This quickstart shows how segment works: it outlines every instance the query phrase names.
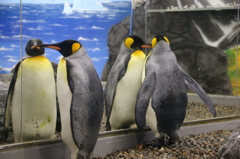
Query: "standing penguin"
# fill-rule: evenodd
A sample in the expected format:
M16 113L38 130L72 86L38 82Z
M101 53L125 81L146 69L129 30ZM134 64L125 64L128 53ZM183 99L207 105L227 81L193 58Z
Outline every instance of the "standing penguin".
M55 130L56 124L56 89L54 75L54 71L51 63L44 55L44 48L37 46L43 42L38 39L33 39L28 41L25 48L26 52L26 57L21 61L17 63L13 70L13 75L10 84L6 101L5 112L5 133L7 138L9 128L10 120L12 121L14 137L15 142L21 142L35 140L49 139L54 137Z
M109 73L106 85L105 95L106 109L107 121L106 130L114 130L122 128L128 128L130 125L135 123L135 107L137 95L142 83L142 72L144 65L145 57L146 57L143 51L141 51L142 48L147 46L143 41L143 40L136 36L132 35L124 39L124 41L122 42L119 54L114 64Z
M59 61L57 73L57 91L60 109L60 113L62 126L62 138L63 142L67 145L71 152L71 159L88 158L92 158L94 148L98 137L103 111L103 91L101 83L93 64L91 60L87 54L83 46L78 41L72 40L66 40L60 43L52 44L44 44L40 46L42 46L54 49L59 51L64 57Z
M185 117L186 111L187 102L187 98L186 85L196 92L209 108L211 113L215 118L216 114L214 105L209 97L197 82L193 79L180 67L174 54L170 49L169 42L167 38L162 36L156 36L152 41L152 45L153 49L151 53L146 62L145 71L145 78L139 92L137 100L135 112L136 112L136 123L139 129L144 129L145 123L150 126L151 130L155 133L156 141L157 146L160 147L164 145L164 138L166 133L170 137L168 143L169 144L173 144L175 140L179 138L179 131Z

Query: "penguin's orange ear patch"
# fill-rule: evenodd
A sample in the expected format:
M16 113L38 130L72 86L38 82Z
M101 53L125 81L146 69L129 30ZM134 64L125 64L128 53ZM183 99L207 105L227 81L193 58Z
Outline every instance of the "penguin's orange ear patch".
M81 47L82 46L78 43L73 43L72 48L72 54L73 54L78 51Z
M132 43L133 45L134 40L133 39L129 37L129 39L128 37L125 41L125 46L129 48L131 48Z
M142 48L152 48L152 46L150 45L141 45Z

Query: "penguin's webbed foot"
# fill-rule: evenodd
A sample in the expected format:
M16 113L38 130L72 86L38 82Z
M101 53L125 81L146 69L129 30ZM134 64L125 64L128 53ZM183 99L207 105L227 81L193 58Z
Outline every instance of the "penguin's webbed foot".
M166 143L160 143L155 140L151 140L153 141L150 141L144 144L145 147L151 147L149 146L156 147L160 148L166 146Z
M153 141L149 141L144 144L145 147L147 147L151 146L156 147L156 145L157 145L155 140L151 140Z
M169 146L174 144L179 140L179 136L175 134L170 136L169 137L169 138L167 142L167 146L168 144Z
M162 138L156 138L156 147L160 148L163 147L167 146L167 144L164 139L164 137Z
M169 138L167 144L167 145L171 145L175 144L175 142L179 140L179 132L177 131L173 133L169 136Z
M171 145L175 144L176 140L171 138L169 138L168 142L167 140L167 145Z

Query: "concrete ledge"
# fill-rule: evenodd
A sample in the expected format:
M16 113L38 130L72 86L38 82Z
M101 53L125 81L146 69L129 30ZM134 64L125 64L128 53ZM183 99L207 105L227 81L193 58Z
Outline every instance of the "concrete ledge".
M240 105L240 98L239 96L235 96L219 95L214 95L208 94L214 104L225 105L231 106L235 106ZM197 94L193 93L188 93L188 102L192 102L203 103L203 102Z

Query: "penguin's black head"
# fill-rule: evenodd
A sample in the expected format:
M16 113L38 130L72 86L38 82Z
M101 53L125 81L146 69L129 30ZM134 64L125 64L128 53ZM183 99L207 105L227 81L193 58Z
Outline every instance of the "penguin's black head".
M136 36L132 35L131 35L127 37L124 41L125 46L131 49L142 50L142 48L151 47L150 45L145 45L145 42L140 38Z
M154 47L157 43L158 42L162 40L167 42L169 45L170 43L167 37L160 35L158 35L152 39L152 47Z
M57 50L65 57L69 56L75 53L82 47L81 43L75 40L66 40L59 43L51 44L43 44L39 46L50 48Z
M34 56L43 55L45 51L44 47L42 47L38 46L42 44L42 41L39 39L32 39L28 41L25 48L26 53L30 56Z

